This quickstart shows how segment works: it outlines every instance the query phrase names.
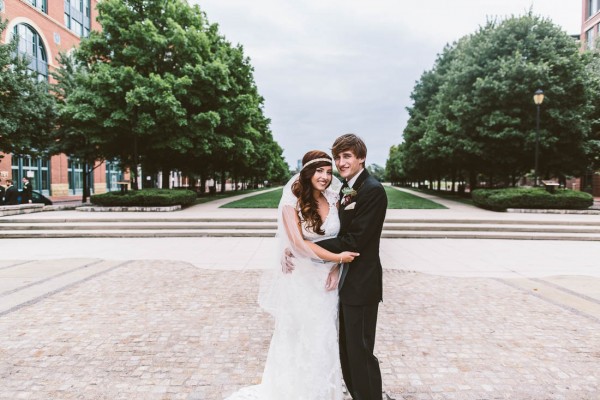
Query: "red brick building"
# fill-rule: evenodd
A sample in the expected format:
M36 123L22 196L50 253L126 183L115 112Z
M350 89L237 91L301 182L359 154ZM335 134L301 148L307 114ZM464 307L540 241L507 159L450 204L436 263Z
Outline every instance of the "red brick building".
M582 0L582 10L581 39L582 51L594 49L599 50L600 42L600 0ZM592 193L595 197L600 197L600 175L597 173L591 173L583 179L583 184L587 187L580 189L585 189L590 187L591 185Z
M39 78L53 82L50 74L57 66L59 52L68 52L79 44L81 37L87 37L90 31L101 29L96 20L97 15L96 8L97 0L0 0L0 16L8 22L8 26L0 39L4 43L9 42L14 35L19 35L19 52L27 55L31 61L29 67L32 71L37 72ZM33 184L33 188L54 199L80 195L83 187L82 163L77 159L63 154L46 158L19 157L6 153L0 161L0 179L12 178L20 186L22 176L28 176ZM116 182L123 179L117 163L107 162L96 169L89 182L93 193L102 193L108 190L118 190Z

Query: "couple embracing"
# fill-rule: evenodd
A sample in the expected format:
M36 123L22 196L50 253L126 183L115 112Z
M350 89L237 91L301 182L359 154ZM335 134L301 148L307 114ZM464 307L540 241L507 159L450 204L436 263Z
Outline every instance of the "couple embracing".
M362 139L353 134L346 134L336 139L332 147L333 160L326 152L310 151L303 158L301 171L285 185L278 212L278 237L280 245L278 259L272 263L278 266L262 279L259 297L259 304L275 317L275 325L261 384L244 388L230 396L227 400L343 400L342 377L352 400L380 400L382 396L382 384L379 363L373 353L375 340L378 306L382 298L382 268L379 256L380 237L387 207L387 197L382 185L364 169L367 149ZM343 184L332 175L334 162L343 180Z

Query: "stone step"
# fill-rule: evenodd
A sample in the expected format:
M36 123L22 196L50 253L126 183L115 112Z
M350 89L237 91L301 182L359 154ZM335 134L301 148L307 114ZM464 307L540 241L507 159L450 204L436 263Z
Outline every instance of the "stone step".
M163 229L157 230L135 229L126 230L118 229L88 230L40 230L8 230L0 231L0 239L19 238L125 238L192 237L275 237L275 229L251 230L229 229ZM564 232L541 232L487 231L446 231L424 230L419 231L401 230L385 230L381 233L383 238L442 238L465 239L500 239L523 240L562 240L585 241L600 241L600 233Z
M193 222L173 222L169 221L155 222L143 222L139 221L131 222L111 222L103 221L101 222L58 223L42 222L33 224L17 223L6 223L0 224L0 232L13 231L65 231L69 230L86 231L92 230L97 231L107 230L116 231L142 230L151 231L183 230L196 231L213 231L217 230L236 231L255 231L259 232L265 230L276 231L276 224L272 222L218 221L201 223ZM590 225L552 225L524 224L458 223L448 223L444 224L434 223L395 222L391 223L385 222L383 232L407 231L480 232L521 232L544 233L579 233L600 234L600 226Z
M29 218L0 218L0 227L10 224L28 225L39 224L64 224L117 223L269 223L276 224L276 218L252 218L220 217L207 218L201 217L164 217L160 218L154 217L114 217L69 218L54 218L50 217L40 218L33 217ZM520 225L589 226L600 227L600 218L583 218L563 220L509 219L478 219L434 218L392 218L385 219L386 224L426 224L449 225L455 224L466 225L479 225L483 224L500 225Z
M0 238L63 238L176 237L274 237L276 230L276 219L267 217L249 218L221 217L198 217L112 216L105 215L101 217L73 218L56 217L0 218ZM478 239L476 238L531 240L582 240L595 241L600 240L600 220L586 218L564 219L506 219L484 218L465 219L449 218L401 218L396 217L386 219L382 235L385 238L453 238Z
M98 222L90 223L64 223L60 224L43 222L35 224L4 224L0 225L0 231L33 230L132 230L176 230L180 229L195 230L227 229L248 230L260 230L267 229L276 230L276 224L271 222L242 223L238 222L215 222L197 223L181 222L177 223L169 222L112 222L102 223Z

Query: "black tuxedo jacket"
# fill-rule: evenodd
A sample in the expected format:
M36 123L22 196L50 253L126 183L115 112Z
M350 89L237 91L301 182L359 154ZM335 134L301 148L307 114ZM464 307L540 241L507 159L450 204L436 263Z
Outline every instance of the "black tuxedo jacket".
M364 169L360 174L352 188L357 192L347 205L340 205L339 212L341 226L339 234L336 238L319 241L319 245L332 252L353 251L361 254L351 263L346 265L347 272L342 282L339 293L341 303L349 305L371 305L376 304L382 300L382 267L379 254L380 239L387 208L387 196L382 185Z
M18 203L18 192L15 186L13 185L14 186L10 186L6 189L5 196L5 204L8 205L17 205Z
M30 182L28 182L23 184L22 199L22 203L24 203L24 204L29 202L29 200L32 200L32 186Z

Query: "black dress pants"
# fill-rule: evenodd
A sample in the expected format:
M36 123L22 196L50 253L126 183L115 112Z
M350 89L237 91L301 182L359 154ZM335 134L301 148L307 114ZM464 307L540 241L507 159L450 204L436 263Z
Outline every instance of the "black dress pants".
M378 359L373 354L375 342L376 328L378 309L378 304L363 306L353 306L340 304L339 316L340 320L339 340L340 350L340 357L343 377L349 392L354 400L380 400L382 396L382 382Z

